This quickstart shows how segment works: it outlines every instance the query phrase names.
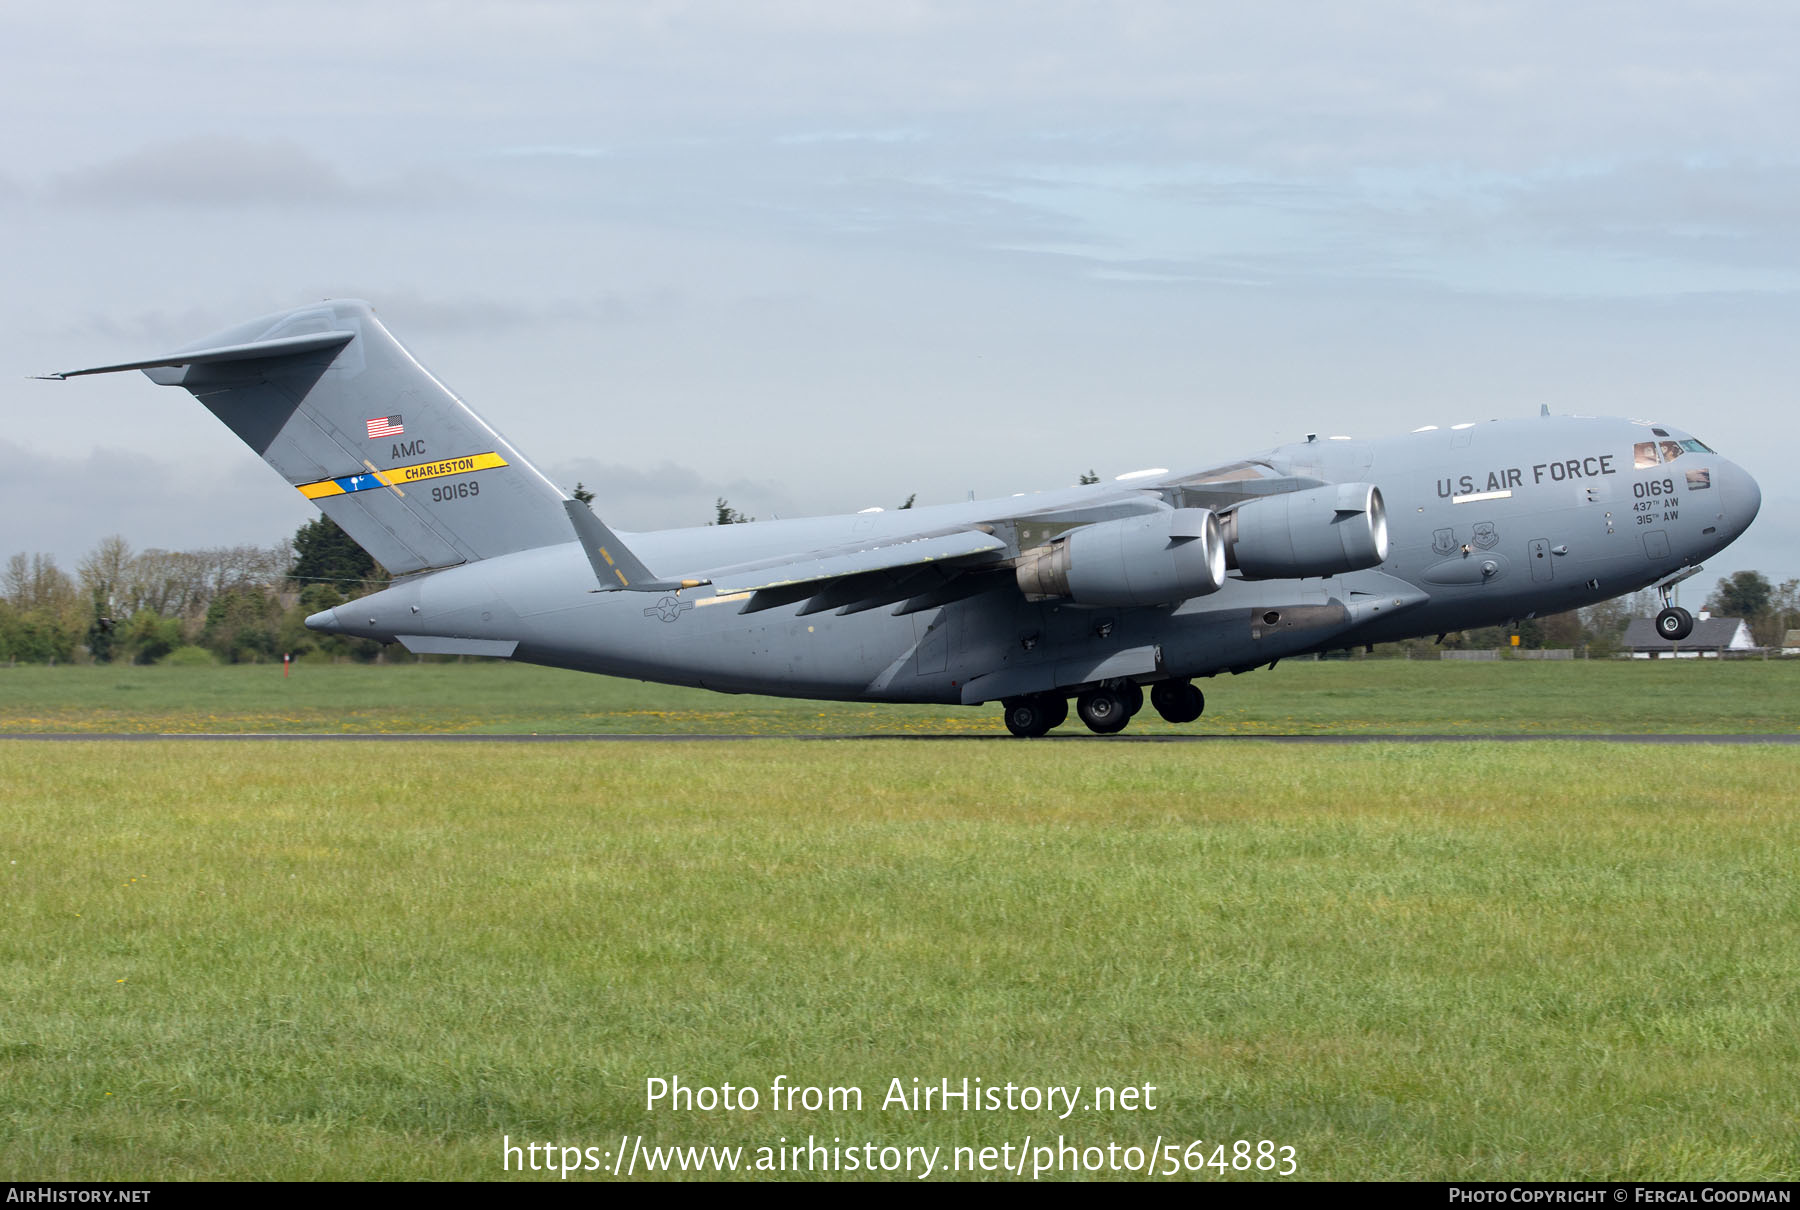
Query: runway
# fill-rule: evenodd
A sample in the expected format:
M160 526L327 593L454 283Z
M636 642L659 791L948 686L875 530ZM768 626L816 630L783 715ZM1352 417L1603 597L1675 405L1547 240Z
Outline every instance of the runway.
M566 743L687 743L791 740L801 742L887 742L1180 744L1185 743L1236 744L1268 743L1342 745L1348 744L1573 742L1660 745L1693 745L1800 744L1800 734L1701 733L1673 734L1388 734L1384 733L1223 735L1209 734L1098 735L1071 733L1021 741L1009 735L836 734L832 735L717 734L580 734L370 733L85 733L0 733L0 740L50 742L153 742L482 743L549 744Z

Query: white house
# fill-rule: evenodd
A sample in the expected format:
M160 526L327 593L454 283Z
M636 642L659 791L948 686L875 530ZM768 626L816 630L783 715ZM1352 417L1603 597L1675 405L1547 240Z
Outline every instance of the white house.
M1703 611L1697 616L1692 633L1685 639L1675 642L1664 639L1657 632L1652 618L1633 618L1623 636L1623 645L1635 659L1713 657L1729 652L1754 652L1760 650L1755 644L1746 620L1733 618L1716 618Z

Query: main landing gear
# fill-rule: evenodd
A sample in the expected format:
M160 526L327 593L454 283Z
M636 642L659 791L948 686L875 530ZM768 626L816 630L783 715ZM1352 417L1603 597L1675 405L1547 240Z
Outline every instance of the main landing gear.
M1068 713L1068 700L1058 695L1045 694L1007 700L1004 704L1004 721L1012 735L1023 738L1040 737L1065 720Z
M1082 722L1096 734L1114 734L1123 730L1145 703L1144 690L1134 682L1126 681L1098 686L1076 697L1075 709ZM1067 719L1070 702L1059 694L1051 693L1008 699L1004 704L1004 720L1009 731L1016 737L1042 737ZM1149 702L1166 721L1180 725L1198 720L1204 709L1204 697L1199 689L1186 680L1157 682L1150 691Z
M1097 734L1113 734L1123 730L1134 713L1133 704L1142 700L1142 690L1132 683L1129 690L1104 686L1081 694L1076 700L1076 710L1084 724Z
M1150 697L1151 703L1165 721L1175 724L1185 724L1197 720L1204 711L1204 696L1198 688L1187 681L1165 681L1154 684Z

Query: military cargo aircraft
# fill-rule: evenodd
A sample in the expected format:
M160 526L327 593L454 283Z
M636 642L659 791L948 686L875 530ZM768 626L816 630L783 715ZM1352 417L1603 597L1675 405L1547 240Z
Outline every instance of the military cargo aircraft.
M330 301L251 321L161 357L48 375L55 378L137 369L159 384L183 386L396 577L391 586L306 619L314 630L398 643L411 652L482 655L717 690L822 699L1001 705L1013 735L1042 736L1075 712L1097 734L1120 732L1146 700L1170 723L1192 723L1205 707L1196 679L1272 665L1285 657L1501 623L1588 605L1655 584L1663 596L1658 632L1679 641L1694 625L1670 589L1747 529L1761 505L1752 476L1683 430L1655 422L1550 415L1421 429L1381 441L1319 436L1218 465L1138 471L1107 483L916 509L621 535L558 487L401 347L363 301Z

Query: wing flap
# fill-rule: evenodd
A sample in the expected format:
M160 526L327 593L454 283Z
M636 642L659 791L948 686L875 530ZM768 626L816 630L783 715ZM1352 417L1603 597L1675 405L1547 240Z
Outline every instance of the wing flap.
M711 582L719 595L776 590L870 573L951 561L1001 557L1006 549L1005 541L977 530L959 530L952 533L920 536L854 550L819 554L718 570L697 577Z

